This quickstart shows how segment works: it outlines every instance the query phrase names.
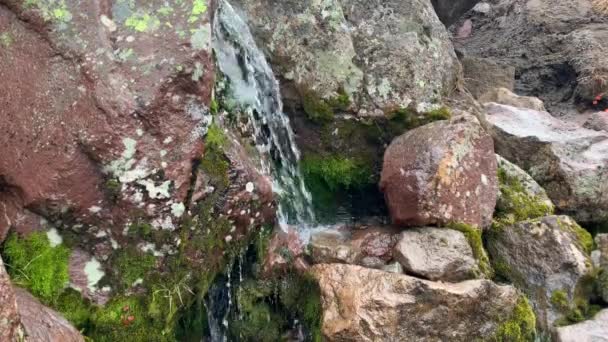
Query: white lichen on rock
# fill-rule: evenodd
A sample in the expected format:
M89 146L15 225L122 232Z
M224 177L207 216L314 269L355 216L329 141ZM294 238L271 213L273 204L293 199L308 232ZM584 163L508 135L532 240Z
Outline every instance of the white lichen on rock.
M58 232L56 228L50 228L46 233L48 239L51 247L56 247L62 244L63 240L61 236Z
M98 283L103 277L105 274L99 261L94 257L85 264L84 271L87 277L87 286L90 291L93 292L95 291Z

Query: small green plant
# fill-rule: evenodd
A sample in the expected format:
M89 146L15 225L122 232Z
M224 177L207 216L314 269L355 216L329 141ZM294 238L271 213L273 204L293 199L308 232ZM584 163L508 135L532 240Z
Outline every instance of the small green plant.
M219 105L216 99L212 99L209 106L209 111L210 109L211 114L215 115L216 114L219 112Z
M491 340L499 342L515 342L534 341L536 334L536 317L528 300L522 295L516 304L509 319L501 324L497 330L497 332Z
M153 269L156 263L156 259L153 255L141 251L132 247L123 250L118 254L115 265L120 274L123 285L127 288L131 287L133 283L139 279L143 280L148 272Z
M53 307L58 311L62 313L64 317L74 324L74 326L80 329L85 329L89 324L91 313L93 309L89 302L83 298L79 292L71 288L66 288L58 297L54 299Z
M8 270L14 283L25 288L29 289L31 293L48 303L58 296L68 283L69 279L68 266L70 251L65 245L52 246L45 232L34 232L25 237L21 237L14 233L9 236L4 245L3 254L7 264Z
M207 148L217 149L220 150L225 144L227 140L226 136L224 132L218 125L214 123L209 128L205 140Z
M550 300L551 304L556 308L561 311L566 311L569 309L569 305L568 296L566 292L562 290L557 290L552 292Z

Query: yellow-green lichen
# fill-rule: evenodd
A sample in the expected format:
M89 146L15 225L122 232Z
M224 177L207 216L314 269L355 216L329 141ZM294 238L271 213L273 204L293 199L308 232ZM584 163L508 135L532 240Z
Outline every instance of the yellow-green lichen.
M551 304L557 309L561 311L565 311L568 310L569 306L568 293L567 295L566 291L560 290L556 290L552 292L550 299Z
M464 234L472 249L474 256L478 262L478 266L482 274L489 279L493 277L494 273L487 254L483 246L482 235L482 230L467 224L454 222L449 224L448 227L452 229L460 231Z
M155 16L151 15L148 13L135 13L128 18L127 18L125 22L125 26L129 28L138 32L147 32L156 30L160 25L160 20Z
M499 342L515 342L534 341L536 334L536 317L528 300L522 295L515 305L510 318L499 326L495 335L491 340Z
M192 10L188 20L189 23L193 23L197 21L200 17L200 16L206 12L208 8L207 5L206 0L194 0L192 6Z
M25 9L32 8L37 9L41 16L45 21L54 21L60 23L66 23L72 20L72 15L67 6L65 0L26 0L22 3Z
M14 42L13 36L8 32L2 32L0 35L0 45L5 48L10 48Z

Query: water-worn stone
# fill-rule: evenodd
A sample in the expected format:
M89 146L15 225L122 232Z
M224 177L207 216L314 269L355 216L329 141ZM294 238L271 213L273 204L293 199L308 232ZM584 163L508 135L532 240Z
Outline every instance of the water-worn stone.
M305 105L305 110L314 110L314 102L324 99L330 103L340 95L348 95L350 104L337 106L339 110L346 110L364 115L380 115L411 104L432 103L451 91L460 72L460 68L445 28L438 19L429 0L384 1L376 0L339 0L304 2L265 0L236 0L231 2L247 14L250 26L258 43L266 52L275 72L283 79L282 86L286 102L294 100Z
M462 232L446 228L438 228L427 227L403 231L395 248L395 259L400 262L406 273L435 281L437 280L455 282L475 278L479 271L471 246Z
M20 324L20 318L18 313L14 290L9 277L5 269L2 259L0 257L0 341L6 341L8 342L17 341L21 327Z
M15 286L15 295L19 313L27 341L38 342L56 341L67 342L84 342L85 340L78 330L71 325L61 314L45 306L25 290Z
M459 18L476 5L480 0L433 0L431 1L440 20L447 26L449 26L456 22Z
M486 93L491 92L496 88L504 88L509 90L513 90L515 81L515 68L511 66L501 65L490 59L464 56L461 60L464 74L464 83L466 88L475 98L479 99L483 98Z
M414 129L395 139L385 152L380 185L385 197L394 224L404 226L441 225L456 221L484 228L490 224L494 210L498 190L497 183L497 166L492 139L473 116L466 114L456 116L449 120L436 122Z
M0 240L18 218L24 206L39 215L90 224L111 223L122 226L135 214L164 222L180 220L171 213L171 205L186 202L194 163L203 153L202 135L206 132L214 75L209 30L210 16L206 6L200 13L193 13L192 3L163 10L164 3L156 1L106 2L30 2L8 0L0 8L0 31L3 37L0 70L3 80L0 85L0 132L0 188Z
M373 268L380 268L393 258L393 249L398 238L398 230L392 227L371 227L364 229L354 229L351 227L344 226L334 229L324 229L316 231L312 233L309 245L310 253L314 263L338 263L355 264Z
M556 341L561 342L604 342L608 341L608 308L597 313L592 319L575 324L574 325L564 326L556 328Z
M568 216L548 216L542 218L520 222L512 225L493 228L487 238L487 247L493 261L495 270L499 275L512 281L514 285L523 290L530 298L535 309L540 327L547 331L562 314L562 303L556 303L551 300L556 291L563 293L568 301L572 301L575 295L575 291L580 281L592 271L592 267L589 253L593 243L591 235L582 228Z
M501 325L510 319L520 299L520 294L514 287L506 285L497 285L487 280L471 280L454 284L428 281L404 275L363 268L358 266L335 264L322 264L311 267L311 274L319 283L323 308L321 330L326 341L437 341L441 340L460 341L469 341L477 339L488 339L502 330ZM534 320L533 315L527 315L527 322L521 326L515 323L514 328L522 328L522 337L530 339L530 328L534 329Z
M585 129L575 124L566 122L553 117L549 113L495 104L486 104L486 119L492 128L497 153L514 163L530 174L545 190L557 208L572 215L580 222L600 221L608 217L608 134Z

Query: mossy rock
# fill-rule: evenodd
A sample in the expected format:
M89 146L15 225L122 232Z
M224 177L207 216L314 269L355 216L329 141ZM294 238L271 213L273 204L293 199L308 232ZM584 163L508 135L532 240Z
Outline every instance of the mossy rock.
M470 225L463 223L457 223L455 222L448 225L449 228L462 232L466 238L470 245L474 256L478 263L479 269L484 277L490 279L494 277L494 271L492 267L487 253L483 245L482 234L481 229L476 228Z
M495 335L491 340L499 342L514 342L535 341L536 333L536 317L528 300L522 295L516 304L512 312L511 317L500 325Z

